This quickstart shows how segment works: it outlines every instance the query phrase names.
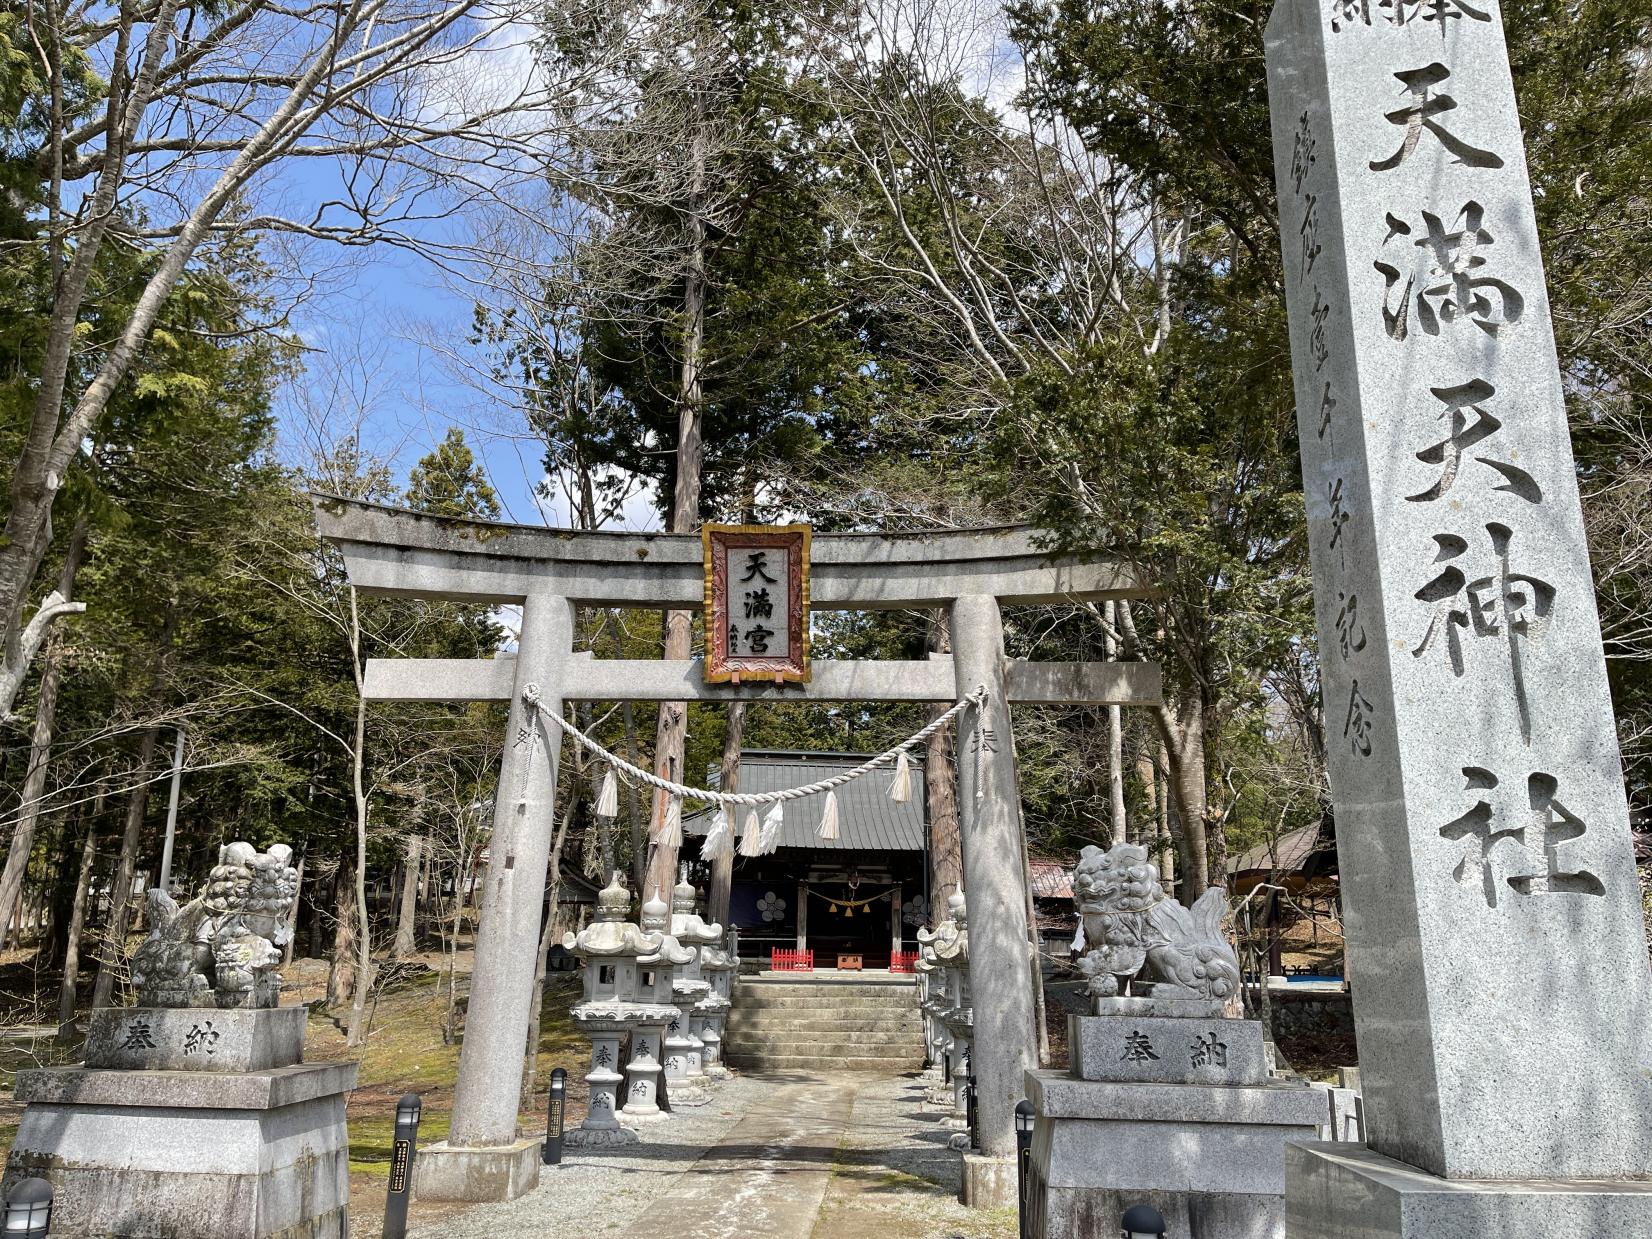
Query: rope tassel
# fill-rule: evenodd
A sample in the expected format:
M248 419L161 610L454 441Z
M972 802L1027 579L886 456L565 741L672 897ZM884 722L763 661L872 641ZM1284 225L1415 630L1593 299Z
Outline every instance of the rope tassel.
M615 768L610 764L607 769L601 784L594 813L600 818L613 819L618 816L617 779Z
M822 840L837 840L839 836L839 810L835 792L828 790L817 835Z
M734 854L734 841L730 827L729 815L726 808L719 808L712 825L702 844L702 858L711 861L718 861L732 858Z
M896 762L894 779L889 790L890 799L897 804L907 804L911 797L911 772L909 760L906 752L903 748L900 752Z
M683 840L681 798L673 795L668 798L664 820L658 841L662 847L680 847Z
M760 837L760 854L767 855L777 850L782 826L784 809L782 801L775 801L763 819Z
M757 812L753 809L746 816L740 838L738 854L744 857L756 857L761 855L760 840L760 827Z

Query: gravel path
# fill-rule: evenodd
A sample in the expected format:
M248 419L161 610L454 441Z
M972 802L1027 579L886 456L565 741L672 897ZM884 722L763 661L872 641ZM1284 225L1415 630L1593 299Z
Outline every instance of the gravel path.
M642 1215L643 1211L710 1147L722 1139L754 1101L774 1086L749 1077L734 1077L719 1084L707 1106L681 1109L670 1121L649 1125L638 1144L612 1149L566 1149L561 1166L543 1168L538 1189L514 1201L477 1206L451 1216L413 1227L409 1233L417 1239L523 1239L556 1236L562 1239L615 1234Z
M923 1090L915 1078L795 1075L738 1076L717 1086L712 1103L644 1129L642 1143L613 1150L568 1150L561 1167L545 1168L538 1190L515 1201L474 1207L414 1226L414 1239L586 1239L893 1239L1004 1239L1015 1234L1014 1218L965 1210L957 1201L960 1156L945 1146L949 1132L921 1107Z

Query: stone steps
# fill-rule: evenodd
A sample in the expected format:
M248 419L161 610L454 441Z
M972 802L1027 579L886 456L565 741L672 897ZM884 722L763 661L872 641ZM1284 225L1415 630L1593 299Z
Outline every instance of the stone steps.
M724 1037L724 1058L731 1066L746 1070L763 1071L900 1073L918 1069L923 1061L922 1018L917 1008L915 987L909 984L764 979L744 982L736 989Z
M725 1056L727 1063L736 1069L750 1071L832 1071L894 1074L921 1069L922 1057L859 1056L831 1057L811 1055L748 1054L738 1053Z
M735 1032L789 1032L801 1035L843 1033L858 1033L902 1036L921 1030L921 1021L904 1016L866 1017L835 1015L768 1017L756 1019L749 1014L740 1018L732 1014L726 1029Z
M769 1054L806 1053L812 1056L881 1057L904 1059L912 1052L913 1038L883 1037L847 1033L801 1037L788 1032L763 1031L759 1033L745 1033L736 1039L740 1053ZM922 1056L920 1042L917 1050L920 1060Z

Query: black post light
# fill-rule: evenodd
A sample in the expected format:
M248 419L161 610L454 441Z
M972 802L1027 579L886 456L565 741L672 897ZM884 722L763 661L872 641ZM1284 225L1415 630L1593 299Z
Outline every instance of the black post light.
M558 1067L551 1072L547 1117L547 1137L542 1149L542 1164L547 1165L558 1165L562 1161L567 1072L564 1068Z
M1031 1239L1033 1228L1029 1195L1030 1191L1030 1162L1036 1110L1030 1100L1024 1099L1017 1103L1014 1113L1017 1152L1019 1239Z
M1130 1208L1125 1212L1121 1221L1121 1239L1161 1239L1166 1233L1166 1225L1161 1213L1150 1205L1137 1205Z
M418 1127L423 1109L419 1095L410 1092L402 1096L397 1103L391 1166L383 1231L383 1239L405 1239Z
M40 1239L48 1234L53 1200L52 1187L45 1178L29 1177L17 1183L5 1202L1 1233L8 1239L16 1238Z

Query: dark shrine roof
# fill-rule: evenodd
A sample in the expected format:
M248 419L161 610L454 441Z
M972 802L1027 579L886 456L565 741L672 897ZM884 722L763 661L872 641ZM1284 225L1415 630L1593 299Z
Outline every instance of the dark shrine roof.
M823 841L817 834L825 799L824 793L786 802L779 848L884 852L925 850L925 814L922 758L908 754L912 767L912 796L905 804L897 804L888 797L894 769L893 762L836 789L839 814L839 839ZM870 755L770 750L752 750L741 753L738 790L749 793L779 791L810 784L861 765ZM712 825L714 810L704 810L684 818L685 836L704 836ZM749 810L739 810L741 822Z

